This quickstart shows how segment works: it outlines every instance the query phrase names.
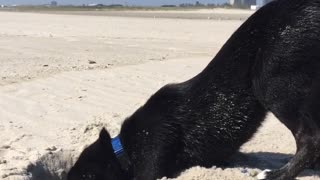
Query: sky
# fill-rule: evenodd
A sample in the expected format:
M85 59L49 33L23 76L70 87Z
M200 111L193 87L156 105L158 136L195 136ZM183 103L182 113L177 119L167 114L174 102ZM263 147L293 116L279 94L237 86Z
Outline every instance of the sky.
M72 4L77 5L94 3L109 4L118 4L137 5L141 5L154 6L166 4L173 4L177 5L183 3L195 3L197 0L54 0L57 1L59 5L60 4ZM30 4L34 5L41 4L48 4L53 0L0 0L0 4L11 5L13 4L22 5ZM198 1L202 3L212 3L216 4L217 3L221 4L226 2L229 0L198 0Z

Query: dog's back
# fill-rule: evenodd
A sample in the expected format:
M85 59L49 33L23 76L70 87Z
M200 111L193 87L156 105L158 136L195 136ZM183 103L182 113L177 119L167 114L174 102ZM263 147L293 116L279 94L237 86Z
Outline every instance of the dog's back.
M129 152L140 158L143 153L137 151L153 151L149 158L155 154L165 158L165 160L155 159L162 165L156 165L171 170L183 169L195 165L209 167L213 165L221 164L245 142L252 136L263 120L267 111L271 111L277 116L279 111L284 111L279 118L286 115L293 118L284 123L288 126L299 123L293 119L300 115L294 115L294 111L299 113L298 108L309 95L312 90L312 84L318 80L320 60L320 0L280 0L271 3L264 7L247 20L232 36L213 60L199 75L184 83L169 85L164 87L148 100L146 104L124 123L121 133L128 145ZM135 144L139 144L138 149L131 149ZM163 171L165 175L171 174L170 171ZM133 160L141 163L141 158ZM161 147L159 151L155 151L156 147ZM143 133L148 132L148 137ZM146 146L151 148L147 150Z
M273 112L293 133L299 146L297 154L288 165L278 171L264 173L261 178L286 180L293 178L303 169L316 161L320 155L319 99L320 95L319 81L320 61L320 0L279 0L271 3L262 8L252 16L235 32L208 66L198 75L188 81L163 87L149 99L147 103L126 120L122 126L120 137L124 148L130 160L133 173L131 177L136 179L151 180L165 176L172 177L183 170L192 166L198 165L206 167L223 164L234 152L254 134L268 111Z

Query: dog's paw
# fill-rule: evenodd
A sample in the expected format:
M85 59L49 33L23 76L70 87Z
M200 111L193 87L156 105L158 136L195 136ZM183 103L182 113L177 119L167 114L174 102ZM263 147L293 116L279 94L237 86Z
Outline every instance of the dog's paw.
M257 179L260 180L267 180L267 176L269 172L270 174L271 170L269 169L267 169L263 171L257 175Z

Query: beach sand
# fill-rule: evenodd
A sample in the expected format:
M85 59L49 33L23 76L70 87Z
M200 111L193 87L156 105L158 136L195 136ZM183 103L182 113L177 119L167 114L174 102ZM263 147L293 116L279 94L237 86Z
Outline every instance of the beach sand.
M214 20L100 16L0 12L1 29L0 34L0 133L0 179L9 180L56 180L63 179L83 148L96 140L102 127L106 127L113 136L118 134L122 121L144 103L158 89L168 83L185 81L200 72L210 61L228 38L243 22L239 20ZM236 154L232 159L230 166L223 169L214 167L208 169L199 167L195 167L185 171L176 179L183 180L222 180L253 179L256 173L266 168L277 168L284 164L295 153L295 145L292 135L271 113L254 138L243 146L240 153ZM307 170L297 179L306 180L319 180L320 171Z

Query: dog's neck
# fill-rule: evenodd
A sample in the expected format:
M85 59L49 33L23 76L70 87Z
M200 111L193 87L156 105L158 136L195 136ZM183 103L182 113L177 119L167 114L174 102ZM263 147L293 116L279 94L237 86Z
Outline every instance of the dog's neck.
M130 162L129 158L122 145L119 135L117 136L111 140L111 141L115 156L117 157L119 164L120 162L121 167L124 171L129 172L130 166Z

